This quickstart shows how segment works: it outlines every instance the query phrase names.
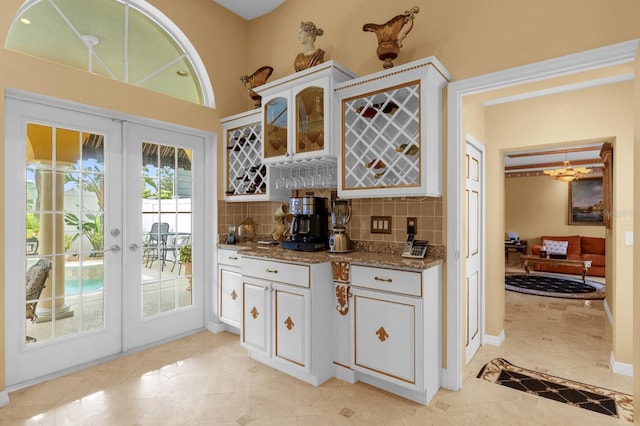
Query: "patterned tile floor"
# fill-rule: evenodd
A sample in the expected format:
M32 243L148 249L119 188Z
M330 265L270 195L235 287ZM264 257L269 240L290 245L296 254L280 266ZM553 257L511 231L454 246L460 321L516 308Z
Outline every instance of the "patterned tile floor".
M333 378L318 388L311 386L249 359L235 334L201 332L188 337L36 385L10 393L10 404L0 409L0 425L242 425L517 425L613 425L630 423L497 385L475 377L482 367L493 358L502 357L519 366L631 394L634 385L631 378L612 373L608 366L611 347L611 330L601 301L584 301L557 299L506 292L505 342L499 347L484 345L467 367L462 391L456 392L441 389L428 406L422 406L360 383L350 384Z

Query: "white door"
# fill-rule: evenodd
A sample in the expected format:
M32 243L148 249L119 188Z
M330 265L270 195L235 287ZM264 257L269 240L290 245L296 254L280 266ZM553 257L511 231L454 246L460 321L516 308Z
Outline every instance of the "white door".
M466 145L465 169L467 221L466 244L466 318L466 363L469 363L481 345L484 294L482 265L483 251L483 220L482 215L484 210L483 201L483 157L480 144L469 138Z
M7 98L6 106L5 181L5 200L12 200L10 208L5 209L5 235L6 385L12 386L97 359L121 352L122 246L122 145L120 124L111 119L22 100Z
M204 213L204 169L194 165L204 163L191 160L204 158L204 137L170 130L130 123L124 123L125 187L134 189L126 192L124 226L125 230L124 265L124 296L125 304L124 351L167 339L202 328L204 324ZM187 258L185 249L190 249Z

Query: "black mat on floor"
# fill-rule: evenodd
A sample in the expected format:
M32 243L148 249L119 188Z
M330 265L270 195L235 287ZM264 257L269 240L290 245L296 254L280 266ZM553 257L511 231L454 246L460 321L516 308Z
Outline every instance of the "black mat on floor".
M581 278L559 277L559 276L539 274L533 274L529 275L505 275L505 288L509 290L529 294L551 297L579 299L604 299L605 296L604 285L591 281L583 283Z
M550 399L610 416L627 420L633 423L633 397L630 395L546 374L516 366L501 358L495 358L484 366L476 377L504 386L531 394Z

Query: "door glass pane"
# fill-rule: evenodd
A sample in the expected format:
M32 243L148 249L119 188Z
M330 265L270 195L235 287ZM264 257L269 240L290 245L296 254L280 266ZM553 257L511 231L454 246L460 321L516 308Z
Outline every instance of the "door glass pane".
M296 119L297 123L296 146L296 153L319 151L324 149L324 91L322 87L312 87L304 88L296 97L297 112Z
M141 176L141 215L143 235L142 272L142 318L148 318L192 305L191 290L191 257L192 209L191 203L192 181L191 150L178 147L147 142L143 142Z
M287 121L288 117L287 113L288 107L286 98L279 97L268 102L264 107L264 116L265 128L263 149L264 147L264 158L270 158L285 155L287 151L288 135Z
M104 176L105 170L103 148L105 137L76 130L28 122L26 151L26 266L26 343L40 343L104 327L104 275L103 260Z

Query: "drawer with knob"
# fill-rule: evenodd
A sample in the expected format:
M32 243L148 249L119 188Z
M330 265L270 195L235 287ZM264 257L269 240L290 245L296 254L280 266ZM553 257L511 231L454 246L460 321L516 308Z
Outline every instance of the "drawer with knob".
M309 288L310 286L310 269L309 265L304 265L256 258L248 257L244 257L242 261L242 267L243 275L246 275L271 281L275 281L292 285Z
M240 266L241 262L240 261L241 257L237 250L223 249L221 247L218 251L218 263L231 266Z
M409 271L358 265L351 265L351 284L355 286L377 290L420 297L422 296L422 274L418 272Z

